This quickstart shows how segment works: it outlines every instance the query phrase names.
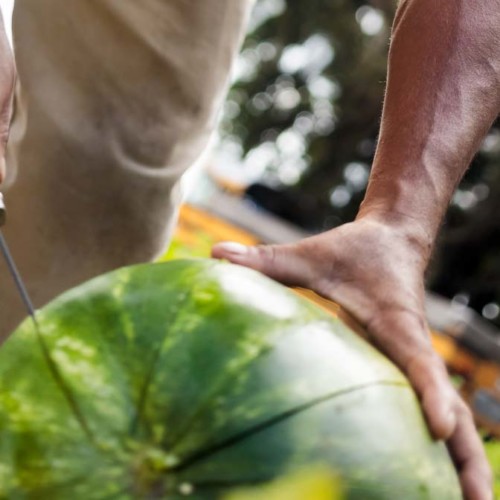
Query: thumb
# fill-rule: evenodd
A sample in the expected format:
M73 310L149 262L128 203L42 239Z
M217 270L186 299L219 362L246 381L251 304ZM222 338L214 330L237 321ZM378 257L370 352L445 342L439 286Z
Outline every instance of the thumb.
M215 245L212 249L212 258L225 259L233 263L254 269L284 284L291 286L298 286L310 288L316 274L314 265L312 260L308 258L301 248L300 244L247 246L233 242L224 242Z

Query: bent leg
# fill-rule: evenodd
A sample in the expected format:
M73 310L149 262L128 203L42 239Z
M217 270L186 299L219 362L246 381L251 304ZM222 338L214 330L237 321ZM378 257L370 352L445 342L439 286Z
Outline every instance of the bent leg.
M219 106L225 94L232 62L239 46L251 4L251 0L145 0L141 2L134 0L17 0L14 15L14 40L19 79L7 161L9 173L5 196L10 218L5 233L36 306L40 307L62 291L91 277L124 265L153 259L166 246L179 202L178 181L183 172L195 161L205 147L216 122ZM4 265L0 262L0 338L4 337L25 314Z

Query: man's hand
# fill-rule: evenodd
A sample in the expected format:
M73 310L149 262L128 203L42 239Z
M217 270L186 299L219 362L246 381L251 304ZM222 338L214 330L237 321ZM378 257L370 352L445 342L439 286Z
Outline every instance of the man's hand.
M423 276L430 248L425 233L417 231L413 223L409 232L400 226L368 217L364 217L335 229L292 245L247 247L233 243L215 245L212 256L255 269L285 284L308 288L340 304L365 326L371 341L394 361L408 377L419 396L430 427L435 437L446 441L459 473L465 497L472 500L491 500L491 473L470 412L449 381L445 367L432 348L423 306L424 294Z
M12 98L15 82L15 67L12 52L5 32L2 15L0 11L0 184L3 180L5 175L5 154L9 131L11 115Z
M366 195L356 221L294 245L249 248L216 246L213 256L257 269L284 283L307 287L339 303L364 324L372 340L406 373L420 397L430 427L437 438L445 439L459 472L465 497L469 500L492 500L491 474L469 410L451 386L443 364L432 350L423 310L423 276L440 225L455 188L492 123L500 112L500 13L497 0L466 0L437 2L433 0L405 0L400 2L393 28L389 58L387 88L379 140Z

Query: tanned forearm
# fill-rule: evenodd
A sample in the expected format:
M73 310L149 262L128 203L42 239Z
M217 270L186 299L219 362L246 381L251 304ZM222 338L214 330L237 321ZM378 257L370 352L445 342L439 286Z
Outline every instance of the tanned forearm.
M377 217L410 227L429 253L452 194L478 148L482 139L500 111L500 0L407 0L401 3L396 16L389 58L388 81L380 138L367 194L358 217Z
M433 351L424 311L424 273L439 226L454 190L488 129L500 110L500 0L405 0L398 9L390 52L388 82L379 143L366 197L356 221L290 245L246 247L232 243L214 246L213 256L256 269L284 283L309 288L341 305L363 324L371 341L393 360L407 375L419 397L430 428L435 437L445 439L460 477L464 498L468 500L492 500L491 472L469 410L451 385L444 365Z

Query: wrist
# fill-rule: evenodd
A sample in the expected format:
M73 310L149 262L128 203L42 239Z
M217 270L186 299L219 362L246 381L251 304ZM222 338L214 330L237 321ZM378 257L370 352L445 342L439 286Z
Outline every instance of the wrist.
M396 210L387 209L380 205L376 206L363 203L356 217L356 222L362 222L376 224L379 226L381 231L386 230L393 234L404 246L408 248L421 264L425 268L431 256L436 237L436 233L430 230L417 214L409 214Z

